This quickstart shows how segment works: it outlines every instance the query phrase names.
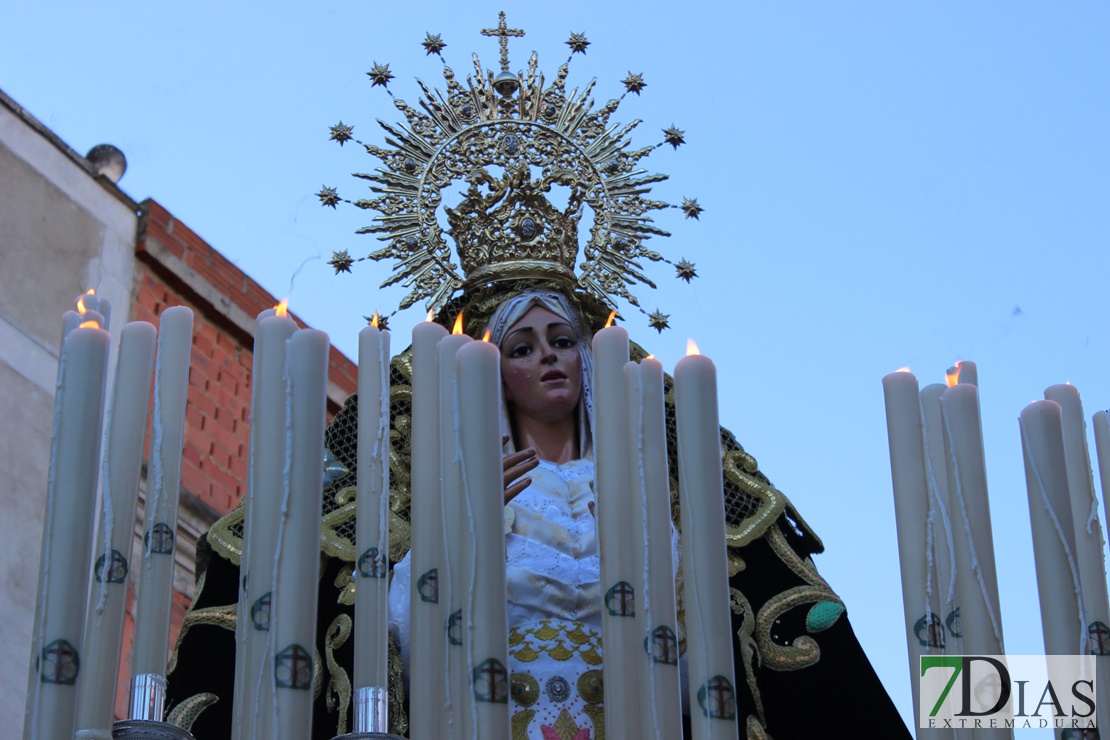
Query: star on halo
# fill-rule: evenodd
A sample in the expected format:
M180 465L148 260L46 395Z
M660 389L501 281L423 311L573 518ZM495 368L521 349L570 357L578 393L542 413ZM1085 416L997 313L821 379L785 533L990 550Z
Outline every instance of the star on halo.
M375 61L371 71L367 73L372 81L372 86L379 86L387 87L389 80L393 79L394 75L390 72L388 64L380 65Z
M353 139L352 132L354 127L343 124L342 121L330 128L331 135L329 140L333 140L338 142L342 146L345 142Z
M334 268L337 275L341 272L345 272L350 273L354 260L350 255L347 249L337 251L333 251L332 259L327 263Z
M388 330L388 317L379 314L377 317L377 326L380 330L384 331ZM368 325L374 325L374 316L363 316Z
M669 315L663 314L657 309L655 311L649 314L649 325L660 333L665 329L669 328Z
M579 52L584 54L586 53L586 49L590 43L586 38L585 33L572 33L570 39L565 42L571 49L572 53Z
M685 131L679 129L672 124L672 126L663 130L665 137L665 143L671 144L676 150L680 144L681 145L685 143L684 138Z
M699 220L700 213L704 211L704 208L699 205L696 198L692 199L686 198L684 196L681 208L684 212L686 218L692 218Z
M628 76L621 83L626 87L626 91L638 94L640 94L641 90L647 86L643 79L642 73L634 74L629 72Z
M322 206L329 206L336 209L336 204L341 201L336 189L328 186L323 186L321 190L316 195L320 200Z
M446 43L442 39L440 34L436 34L426 33L426 38L421 44L426 50L426 55L439 54L446 47Z
M691 279L697 276L694 263L690 262L683 258L680 262L675 265L677 276L689 283Z

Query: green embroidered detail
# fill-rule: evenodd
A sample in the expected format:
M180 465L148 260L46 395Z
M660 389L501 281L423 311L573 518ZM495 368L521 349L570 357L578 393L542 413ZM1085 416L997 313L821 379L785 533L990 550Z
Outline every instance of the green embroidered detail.
M806 618L806 629L811 632L819 632L832 627L845 610L844 604L836 601L823 601L814 605L809 611Z

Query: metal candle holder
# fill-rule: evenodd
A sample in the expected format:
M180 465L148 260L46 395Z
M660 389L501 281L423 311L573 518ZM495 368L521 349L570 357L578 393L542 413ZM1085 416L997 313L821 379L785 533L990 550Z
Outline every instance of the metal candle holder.
M354 732L338 736L333 740L403 740L401 737L388 732L388 690L384 687L360 687L356 692L355 702Z
M166 687L166 679L158 674L141 674L132 677L129 704L129 719L114 722L112 732L113 740L196 740L191 733L175 725L162 721L165 701Z

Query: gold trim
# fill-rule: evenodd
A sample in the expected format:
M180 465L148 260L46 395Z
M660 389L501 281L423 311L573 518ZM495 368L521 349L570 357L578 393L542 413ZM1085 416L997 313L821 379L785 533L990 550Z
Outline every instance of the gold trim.
M243 522L245 514L245 497L232 511L215 522L209 530L207 538L210 545L214 551L237 566L240 566L240 561L243 543L241 538L232 534L232 527Z
M327 684L326 705L330 713L338 707L337 735L347 734L347 718L352 696L352 687L348 674L335 659L334 652L344 645L352 633L352 618L345 614L340 614L333 621L325 634L325 652L327 667L331 677Z
M741 656L744 663L746 682L754 701L759 718L765 721L765 715L760 692L755 674L761 661L759 649L754 636L756 625L755 615L749 601L738 589L730 587L730 602L733 613L742 616L741 626L737 632L737 642L741 651Z
M167 713L165 721L186 731L191 731L192 726L203 711L219 701L219 697L215 693L197 693L185 699L176 705Z

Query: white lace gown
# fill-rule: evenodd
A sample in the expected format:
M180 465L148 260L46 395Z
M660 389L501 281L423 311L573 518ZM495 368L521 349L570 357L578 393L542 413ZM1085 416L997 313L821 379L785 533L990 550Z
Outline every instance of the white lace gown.
M511 679L510 707L513 740L595 740L603 723L601 655L601 605L599 559L595 522L588 505L595 499L589 483L595 478L593 461L582 459L559 465L543 461L531 474L532 483L505 508L509 648ZM396 565L390 591L390 627L407 668L409 651L409 556Z

